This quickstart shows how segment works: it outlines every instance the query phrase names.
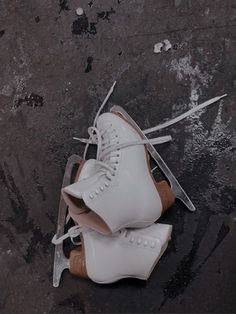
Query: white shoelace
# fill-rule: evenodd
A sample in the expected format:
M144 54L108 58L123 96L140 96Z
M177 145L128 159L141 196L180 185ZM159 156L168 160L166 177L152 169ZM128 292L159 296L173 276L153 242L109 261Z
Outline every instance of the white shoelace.
M83 157L85 161L88 148L91 143L97 145L97 154L96 158L98 162L102 167L100 171L103 172L102 168L107 171L111 172L112 175L114 175L114 165L115 161L108 157L115 156L116 151L130 146L141 145L149 143L154 145L168 142L172 140L172 137L169 135L161 137L156 137L151 139L128 142L120 144L111 144L109 143L116 139L112 137L112 130L107 125L104 129L100 130L96 127L97 120L102 110L109 99L114 89L116 82L114 82L103 102L98 111L94 120L93 126L88 128L89 139L73 137L74 139L87 144L86 145ZM191 115L197 111L202 109L216 102L228 94L224 94L224 95L217 97L211 99L193 108L177 117L157 126L144 130L142 131L146 135L162 129L174 124L186 118ZM105 135L110 132L109 139L108 141Z
M116 138L111 136L112 131L109 125L100 130L96 127L97 120L102 110L107 102L113 91L116 84L116 82L114 82L103 102L98 111L94 120L93 126L88 128L89 139L73 137L73 139L78 140L81 142L86 143L83 158L85 161L88 148L91 143L97 145L97 157L96 155L97 162L102 168L98 171L102 174L105 173L108 179L111 179L111 176L114 176L114 172L116 169L114 165L116 161L109 157L118 157L117 151L126 147L138 145L143 145L149 143L154 145L163 143L171 141L172 137L169 135L161 137L158 137L146 140L132 141L120 144L110 144L114 140L115 143ZM197 111L202 109L214 103L227 96L226 94L213 98L191 109L177 117L154 127L142 131L145 134L149 134L167 127L176 123L186 118L191 115ZM75 242L74 238L78 237L81 233L81 227L77 225L70 228L66 234L57 239L55 234L51 242L56 245L62 243L65 239L70 238L72 242L76 245L82 244L79 242ZM104 136L109 133L109 140ZM68 216L67 219L68 222Z
M148 134L156 131L167 127L176 123L186 118L191 115L197 111L202 109L214 103L227 96L227 94L223 94L225 95L215 97L193 108L177 117L165 122L164 123L148 129L144 130L143 131L144 134Z
M71 227L66 234L65 234L60 237L58 239L56 234L55 234L51 241L54 245L57 245L61 243L68 238L70 238L73 244L76 245L80 245L81 243L82 242L78 242L74 241L74 238L78 237L81 233L82 229L81 226L77 225L76 225L72 227Z

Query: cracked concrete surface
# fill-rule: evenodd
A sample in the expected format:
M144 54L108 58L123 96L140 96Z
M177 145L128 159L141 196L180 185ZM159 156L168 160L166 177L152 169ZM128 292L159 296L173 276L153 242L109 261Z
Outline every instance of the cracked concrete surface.
M140 0L125 1L121 0L85 0L12 1L3 0L0 4L0 74L0 145L1 149L0 166L0 190L1 200L0 223L1 242L0 249L0 313L8 314L112 312L184 312L236 312L236 307L236 206L236 179L235 167L236 135L235 89L236 73L235 61L236 45L236 6L233 0L222 1ZM85 135L103 99L115 79L117 85L107 107L122 105L143 128L148 128L185 111L196 104L218 95L229 93L226 99L159 133L172 135L174 139L172 143L159 146L158 150L190 196L197 208L196 213L189 213L180 203L176 203L173 207L161 220L173 224L173 241L146 284L137 280L124 280L112 285L103 286L75 278L65 271L60 288L52 288L52 266L54 249L50 241L55 231L60 187L67 158L73 153L82 153L83 146L72 140L72 136ZM170 40L173 48L165 54L153 54L153 45L164 38ZM78 5L84 10L83 16L77 16L75 11Z

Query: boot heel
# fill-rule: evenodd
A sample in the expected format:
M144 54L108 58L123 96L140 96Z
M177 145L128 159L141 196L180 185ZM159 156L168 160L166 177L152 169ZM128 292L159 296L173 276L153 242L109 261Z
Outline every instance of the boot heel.
M172 191L167 181L162 180L164 181L156 182L156 187L159 193L161 200L163 208L163 212L164 212L170 207L174 204L175 200L175 196Z
M70 252L69 263L69 269L72 274L83 278L88 278L88 276L86 266L84 250L79 249L75 249Z

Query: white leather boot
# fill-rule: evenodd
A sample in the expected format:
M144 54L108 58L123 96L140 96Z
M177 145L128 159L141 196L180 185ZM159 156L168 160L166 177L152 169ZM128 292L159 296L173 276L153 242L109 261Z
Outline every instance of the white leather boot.
M148 155L142 140L138 133L131 125L118 115L111 113L106 113L99 116L97 123L97 127L90 128L97 133L95 140L98 145L97 160L92 159L85 161L79 171L82 176L79 181L62 189L62 194L65 201L68 204L71 216L77 223L87 226L105 234L110 234L127 227L138 228L144 228L154 223L161 215L164 209L170 207L173 203L175 198L168 185L164 180L159 184L155 182L150 169ZM166 137L154 141L158 143L166 141ZM96 227L98 224L103 227L98 229Z
M146 280L148 279L155 266L166 249L171 236L172 226L165 224L155 224L143 229L125 229L109 236L105 236L87 228L77 226L73 227L69 230L68 235L76 236L80 233L81 241L81 245L75 250L71 251L69 262L69 269L71 273L80 277L88 278L97 283L111 283L119 280L123 278L131 277ZM60 239L54 241L55 244L60 243Z

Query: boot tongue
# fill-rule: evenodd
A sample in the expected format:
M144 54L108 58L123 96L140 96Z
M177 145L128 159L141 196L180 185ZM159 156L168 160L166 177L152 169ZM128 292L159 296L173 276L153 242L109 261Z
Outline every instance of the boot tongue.
M97 127L99 130L105 127L103 126L106 124L110 125L109 124L111 123L111 119L114 115L114 114L107 112L102 114L98 117L97 122Z
M112 125L112 119L114 116L114 114L110 113L104 113L98 117L97 124L97 129L101 132L102 140L101 152L102 152L105 147L107 145L111 145L114 144L114 137L110 134L112 134L112 128L111 123ZM104 147L102 143L106 143L106 145Z
M76 179L77 182L88 178L93 176L96 175L101 166L96 162L98 161L94 159L90 159L86 161L85 161L81 170L78 175Z
M78 171L78 174L76 182L67 186L62 189L62 195L65 201L69 207L71 211L77 214L84 211L84 208L81 207L83 196L91 187L98 179L98 177L97 173L101 166L97 162L97 160L91 159L89 160L84 162L84 163Z

